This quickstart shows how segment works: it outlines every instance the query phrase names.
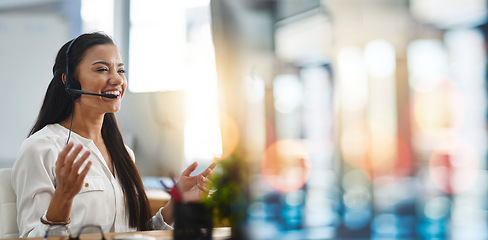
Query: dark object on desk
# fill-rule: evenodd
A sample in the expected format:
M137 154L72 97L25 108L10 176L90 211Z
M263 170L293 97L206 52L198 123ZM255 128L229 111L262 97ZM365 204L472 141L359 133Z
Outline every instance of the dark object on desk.
M186 202L187 203L179 202L175 202L173 211L174 219L174 240L185 240L189 239L200 240L212 240L213 221L211 209L200 203Z

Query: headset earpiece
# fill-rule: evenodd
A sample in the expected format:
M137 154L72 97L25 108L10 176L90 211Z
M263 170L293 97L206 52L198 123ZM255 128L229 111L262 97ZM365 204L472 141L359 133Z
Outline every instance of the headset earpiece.
M76 38L71 41L71 42L68 46L68 47L65 54L66 60L65 82L65 89L68 94L74 99L72 100L76 99L81 96L81 94L74 90L81 90L81 86L79 82L71 76L69 69L70 50L77 38Z

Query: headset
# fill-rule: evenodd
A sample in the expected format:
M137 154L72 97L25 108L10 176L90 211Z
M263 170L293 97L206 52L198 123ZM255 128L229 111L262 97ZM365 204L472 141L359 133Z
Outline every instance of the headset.
M101 96L102 97L115 99L118 96L111 94L101 94L89 92L81 90L81 86L80 86L79 82L74 79L71 78L69 71L69 56L70 50L74 43L78 38L78 37L74 39L73 39L69 45L67 49L65 54L66 60L66 70L65 74L66 76L65 85L65 89L69 95L73 97L73 99L74 99L78 98L81 94L97 96ZM73 81L73 84L70 83Z

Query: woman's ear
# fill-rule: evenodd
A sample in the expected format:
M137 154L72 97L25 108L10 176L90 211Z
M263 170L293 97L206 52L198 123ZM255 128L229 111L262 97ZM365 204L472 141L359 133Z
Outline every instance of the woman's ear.
M65 85L66 81L66 75L64 72L62 75L62 81Z

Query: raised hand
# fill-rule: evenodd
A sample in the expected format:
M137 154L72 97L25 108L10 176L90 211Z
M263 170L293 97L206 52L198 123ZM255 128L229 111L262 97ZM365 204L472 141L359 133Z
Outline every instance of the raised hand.
M56 163L56 168L57 182L56 191L60 191L66 198L71 199L75 197L79 192L83 186L84 179L90 168L92 163L89 161L80 172L81 167L90 154L89 151L84 152L81 156L78 161L74 162L84 146L78 145L70 152L73 147L73 143L68 143L58 155L58 159Z
M89 160L85 166L81 168L90 154L89 150L83 153L75 163L75 161L83 148L83 145L78 145L73 149L74 144L69 142L58 155L55 172L56 172L56 186L53 197L45 217L50 221L63 222L68 220L71 209L71 205L74 198L79 192L83 186L83 182L92 164Z
M216 167L216 163L212 163L209 167L199 174L194 176L189 175L198 167L198 162L195 162L189 166L186 170L184 170L179 179L178 184L179 189L182 194L183 201L191 202L195 202L200 201L203 197L207 195L209 190L210 181L208 177L212 174L212 170Z

